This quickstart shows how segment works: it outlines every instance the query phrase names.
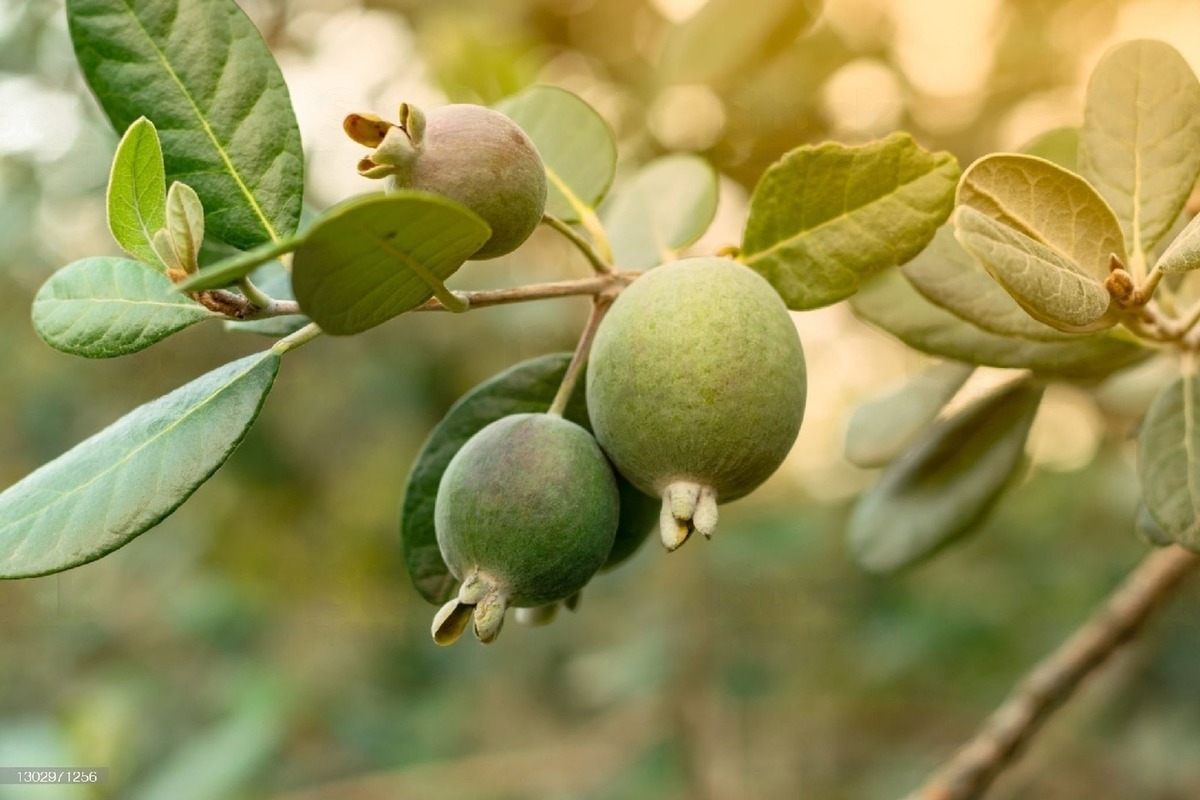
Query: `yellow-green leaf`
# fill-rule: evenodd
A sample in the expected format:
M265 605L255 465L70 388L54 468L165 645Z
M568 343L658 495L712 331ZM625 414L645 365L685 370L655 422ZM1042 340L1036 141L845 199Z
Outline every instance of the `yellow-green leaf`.
M1138 432L1138 471L1145 505L1161 535L1189 549L1200 552L1200 377L1189 370L1162 390L1149 409Z
M968 206L1028 237L1102 281L1109 275L1111 254L1125 259L1125 240L1113 211L1095 189L1079 176L1044 159L1022 154L994 154L979 159L964 171L957 190L956 204Z
M855 147L834 143L800 147L790 152L765 172L753 193L742 245L743 261L768 279L791 309L801 310L825 306L851 296L869 274L909 261L925 247L949 215L959 171L956 159L947 152L931 153L920 148L908 134L896 133L882 140Z
M849 303L857 316L891 334L909 346L931 355L986 366L1029 369L1041 375L1089 379L1106 375L1144 359L1152 352L1130 341L1107 334L1078 335L1066 342L1041 342L989 333L928 302L907 282L899 270L890 270L868 281Z
M1050 342L1070 340L1078 335L1060 331L1031 317L987 271L980 262L956 240L952 223L942 226L929 246L901 268L906 278L926 299L985 331L1001 335Z
M165 225L166 192L163 156L157 132L152 123L144 117L139 117L126 130L117 148L111 170L106 199L109 228L114 238L126 252L143 262L161 271L165 268L152 245L153 235Z
M1081 171L1115 210L1132 253L1150 253L1178 216L1200 172L1200 83L1184 58L1171 46L1159 41L1139 40L1123 43L1108 51L1094 70L1088 86L1079 157Z
M1114 302L1104 284L1077 264L1025 234L967 206L962 206L955 213L956 235L961 244L981 262L987 270L1032 317L1059 330L1082 332L1110 327L1116 323L1116 314L1109 311Z

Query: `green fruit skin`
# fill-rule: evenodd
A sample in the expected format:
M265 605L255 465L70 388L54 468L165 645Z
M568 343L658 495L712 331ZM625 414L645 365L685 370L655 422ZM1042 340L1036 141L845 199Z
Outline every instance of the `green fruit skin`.
M671 482L686 480L715 488L720 503L747 495L778 468L794 443L803 418L806 394L806 369L800 339L783 301L764 278L745 266L723 258L707 257L681 260L652 270L632 283L618 297L599 327L592 349L587 379L587 401L595 436L621 474L642 491L659 497Z
M440 482L435 505L435 527L439 548L453 575L460 581L476 570L493 581L514 607L535 606L561 600L579 591L604 564L611 550L619 518L619 499L615 476L598 444L585 428L556 416L530 413L507 416L491 423L468 440L450 462Z
M528 239L542 219L547 195L547 180L543 162L534 144L519 126L503 114L485 107L471 104L453 104L428 111L420 152L408 167L394 176L393 186L437 193L461 203L482 218L492 228L492 236L471 258L478 260L493 258L512 252Z

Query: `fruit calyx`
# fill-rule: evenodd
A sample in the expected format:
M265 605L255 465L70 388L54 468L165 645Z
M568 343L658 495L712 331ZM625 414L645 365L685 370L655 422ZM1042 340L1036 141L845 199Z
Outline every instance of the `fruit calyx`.
M706 539L710 539L716 529L718 520L717 493L713 487L680 479L669 484L663 492L660 519L660 534L663 546L669 551L673 551L683 544L694 531L701 533Z
M359 174L369 178L380 179L405 172L420 153L423 146L426 121L425 115L418 107L401 102L398 115L399 123L393 123L371 113L352 113L343 120L343 129L352 140L359 144L373 148L371 153L360 160L357 167Z
M450 645L458 639L473 619L473 632L478 640L486 644L493 642L498 636L502 627L509 600L492 579L475 571L461 584L457 597L444 604L435 615L432 626L432 637L438 645Z

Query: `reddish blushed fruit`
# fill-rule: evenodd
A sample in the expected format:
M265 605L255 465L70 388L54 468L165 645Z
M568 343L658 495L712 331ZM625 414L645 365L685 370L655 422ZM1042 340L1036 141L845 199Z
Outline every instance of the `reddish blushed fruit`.
M477 260L493 258L512 252L530 236L543 217L548 187L544 165L535 145L516 123L497 111L474 104L453 104L425 113L407 104L401 105L399 126L370 115L351 114L344 122L345 131L356 141L376 149L359 163L359 173L372 178L390 177L395 188L429 191L459 202L482 218L491 228L491 236L471 257Z
M507 416L488 425L468 440L449 463L439 486L435 507L435 527L439 549L453 576L462 582L458 597L444 606L434 620L434 640L444 644L453 642L473 617L477 636L485 643L496 638L507 607L538 607L575 595L603 565L611 552L619 516L619 499L615 476L598 444L585 429L556 415L531 413Z

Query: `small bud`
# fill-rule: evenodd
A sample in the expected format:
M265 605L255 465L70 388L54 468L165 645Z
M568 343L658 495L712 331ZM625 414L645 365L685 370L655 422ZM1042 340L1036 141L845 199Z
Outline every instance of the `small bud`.
M1112 271L1105 281L1105 287L1112 298L1119 304L1123 306L1128 304L1133 300L1136 288L1131 275L1123 269L1119 268Z

